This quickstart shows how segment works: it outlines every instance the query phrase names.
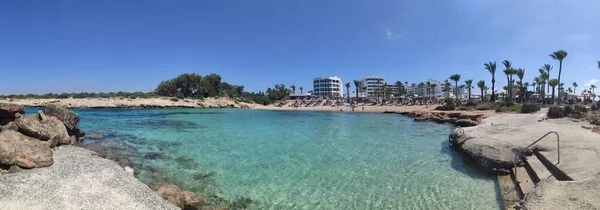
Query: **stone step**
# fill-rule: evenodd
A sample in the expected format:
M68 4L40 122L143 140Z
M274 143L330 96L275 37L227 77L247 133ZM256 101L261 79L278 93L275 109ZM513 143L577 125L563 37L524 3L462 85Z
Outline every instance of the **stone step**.
M535 184L543 180L550 179L554 179L554 177L550 171L546 167L535 155L531 155L533 156L528 156L525 162L526 167L530 167L532 171L528 170L528 171L532 180Z
M498 178L498 182L500 189L500 191L502 198L503 209L514 209L515 206L518 205L520 201L518 193L516 190L516 186L512 179L510 175L499 175Z
M543 165L547 168L554 178L561 181L572 181L573 179L557 167L556 164L548 160L544 155L540 153L540 151L535 150L533 151L535 155Z
M516 180L517 182L515 186L517 187L517 191L519 194L519 198L522 199L530 192L531 192L534 186L534 184L529 175L524 167L516 167L511 170L513 179L516 175Z

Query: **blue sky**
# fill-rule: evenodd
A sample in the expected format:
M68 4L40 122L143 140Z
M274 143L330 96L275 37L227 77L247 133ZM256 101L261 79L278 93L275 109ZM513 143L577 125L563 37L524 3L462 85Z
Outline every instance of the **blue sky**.
M76 0L32 1L0 1L0 94L66 92L151 91L161 81L185 72L193 72L201 74L218 73L229 83L245 85L247 90L259 91L278 83L300 86L310 89L314 77L336 75L349 82L366 75L380 75L391 81L404 81L415 82L430 78L442 80L455 73L461 74L463 79L486 80L489 85L490 76L482 66L487 61L511 60L514 67L525 68L527 81L538 75L537 69L545 63L555 64L554 79L558 71L558 63L547 56L553 51L564 48L569 54L564 63L562 80L567 84L578 82L580 88L588 83L598 82L600 75L596 62L600 57L600 12L600 0L497 0L475 1L416 0L412 1L316 0L292 1L271 0L237 1L206 0L190 1L170 1L154 0L134 1ZM506 83L500 68L497 75L500 87Z

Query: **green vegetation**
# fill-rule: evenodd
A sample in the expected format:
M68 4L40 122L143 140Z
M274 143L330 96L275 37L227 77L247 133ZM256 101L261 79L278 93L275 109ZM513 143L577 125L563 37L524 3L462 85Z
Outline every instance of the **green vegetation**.
M441 106L436 107L435 110L448 111L454 110L456 105L455 100L449 97L446 97L444 101L445 101L445 104Z
M232 85L221 81L221 76L217 74L210 74L203 77L200 75L193 73L187 73L179 75L175 78L161 82L155 90L155 94L161 96L184 98L194 98L217 97L241 97L244 92L244 86Z
M526 103L521 105L521 109L520 112L523 113L531 113L536 112L541 110L541 108L540 104L534 103Z
M558 84L562 84L559 82L561 81L562 65L564 58L566 58L568 54L566 51L562 50L559 50L549 55L552 59L560 61L559 62L559 69L558 80ZM558 96L558 98L561 98L561 92L560 90ZM559 87L559 90L561 89L560 85ZM560 105L560 101L559 99L559 103Z
M555 119L556 118L561 118L565 117L564 109L559 106L551 106L548 111L547 116L549 118Z
M0 98L21 99L35 98L38 99L55 99L78 98L118 98L116 97L125 98L148 98L157 96L152 92L115 92L103 93L105 92L95 93L82 92L80 93L63 93L59 94L49 93L41 95L33 94L23 94L15 95L17 94L9 95L0 95Z
M491 101L495 101L495 77L496 67L496 63L495 61L493 62L489 62L484 64L486 70L491 73L492 78L491 83L492 81L492 90Z

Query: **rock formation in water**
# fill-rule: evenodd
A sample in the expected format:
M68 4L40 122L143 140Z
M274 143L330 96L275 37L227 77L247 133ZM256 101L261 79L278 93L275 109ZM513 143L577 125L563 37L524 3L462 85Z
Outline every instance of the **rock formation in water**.
M29 169L49 166L53 164L52 151L51 149L60 145L70 145L77 144L84 133L78 128L79 122L79 115L65 108L54 106L49 106L43 111L25 116L25 106L6 103L0 103L0 168L6 168L17 167Z

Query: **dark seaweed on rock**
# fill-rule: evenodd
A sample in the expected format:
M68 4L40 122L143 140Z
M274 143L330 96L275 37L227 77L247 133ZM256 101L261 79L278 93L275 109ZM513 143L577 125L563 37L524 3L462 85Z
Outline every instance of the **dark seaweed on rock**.
M150 119L146 120L129 120L127 123L128 127L132 129L165 129L179 131L184 131L190 129L196 129L207 128L203 126L196 123L183 120L161 119Z

